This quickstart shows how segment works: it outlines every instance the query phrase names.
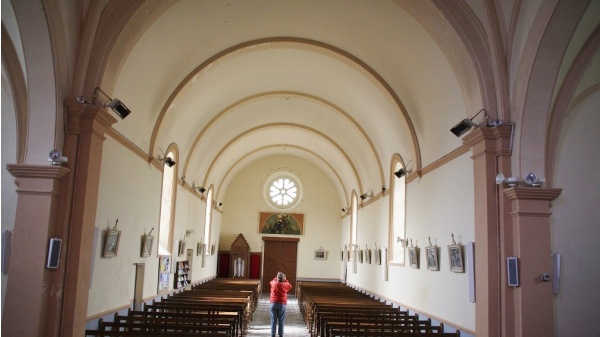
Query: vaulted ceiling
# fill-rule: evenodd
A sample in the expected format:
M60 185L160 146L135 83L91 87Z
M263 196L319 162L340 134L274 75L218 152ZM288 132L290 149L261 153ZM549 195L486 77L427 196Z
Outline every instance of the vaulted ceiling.
M460 147L461 141L448 131L456 122L482 109L481 95L473 64L461 40L438 9L430 1L145 1L134 9L109 52L101 88L124 102L133 112L113 128L151 156L158 157L173 144L177 146L179 175L205 186L215 184L217 200L236 174L251 162L265 156L283 154L301 157L315 164L327 174L338 190L341 204L347 205L350 192L380 191L382 187L389 186L391 157L397 153L410 168L419 169Z

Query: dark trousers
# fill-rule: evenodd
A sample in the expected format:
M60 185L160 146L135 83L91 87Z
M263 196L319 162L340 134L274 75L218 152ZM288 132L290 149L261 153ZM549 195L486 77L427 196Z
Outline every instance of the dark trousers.
M284 323L286 311L286 304L278 303L270 303L270 307L271 329L271 336L276 336L276 329L278 325L278 335L281 337L283 336L284 328Z

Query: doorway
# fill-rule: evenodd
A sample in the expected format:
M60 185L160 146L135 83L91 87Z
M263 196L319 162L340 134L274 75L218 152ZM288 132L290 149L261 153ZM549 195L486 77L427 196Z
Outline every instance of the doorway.
M297 252L297 245L300 239L296 238L272 237L263 237L264 245L264 252L262 286L262 292L267 294L270 293L270 282L280 271L286 274L287 279L293 286L292 291L295 291L296 287Z

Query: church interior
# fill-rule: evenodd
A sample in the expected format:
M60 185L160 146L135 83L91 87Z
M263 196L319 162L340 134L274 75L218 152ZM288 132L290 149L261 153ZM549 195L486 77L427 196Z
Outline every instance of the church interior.
M295 286L310 281L340 283L435 322L462 336L599 336L600 328L594 321L600 309L600 249L595 246L600 234L600 61L600 0L591 0L109 0L2 0L2 184L2 333L8 336L81 336L99 320L189 288L220 279L256 280L265 294L270 280L281 270Z

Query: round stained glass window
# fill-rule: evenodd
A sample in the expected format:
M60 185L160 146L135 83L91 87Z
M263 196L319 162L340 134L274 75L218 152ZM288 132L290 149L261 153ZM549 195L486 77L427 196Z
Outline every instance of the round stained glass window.
M301 186L297 177L288 172L280 172L271 176L267 181L265 188L265 197L269 204L279 210L285 209L289 209L297 205L297 204L301 198L302 190Z

